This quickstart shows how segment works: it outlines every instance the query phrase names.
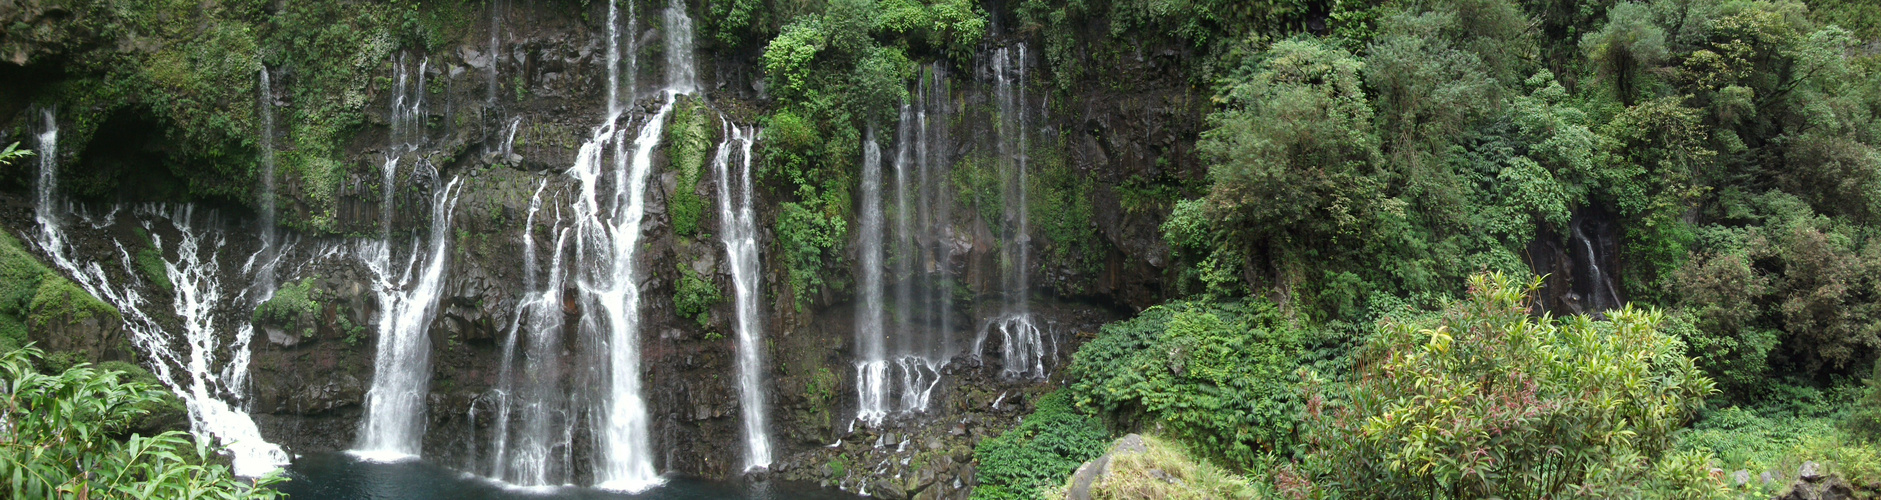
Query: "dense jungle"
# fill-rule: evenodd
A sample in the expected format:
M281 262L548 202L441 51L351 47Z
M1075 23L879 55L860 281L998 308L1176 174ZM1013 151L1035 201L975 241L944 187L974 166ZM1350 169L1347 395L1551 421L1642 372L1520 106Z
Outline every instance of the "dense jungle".
M496 499L500 498L1321 499L1881 499L1881 3L1852 0L0 0L0 498Z

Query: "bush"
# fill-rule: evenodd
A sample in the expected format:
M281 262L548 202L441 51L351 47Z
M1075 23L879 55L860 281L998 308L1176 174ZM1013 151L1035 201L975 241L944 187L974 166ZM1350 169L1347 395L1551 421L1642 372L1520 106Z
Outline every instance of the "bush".
M723 295L715 285L694 273L688 266L682 264L678 266L680 276L674 298L675 309L681 317L695 319L702 328L710 324L709 311L711 307L723 301Z
M297 334L307 337L312 337L320 320L318 316L324 306L319 302L322 292L314 287L315 278L309 278L296 282L291 282L281 287L266 301L256 307L251 320L257 325L286 328L290 334Z
M1671 449L1673 435L1714 390L1712 382L1698 371L1680 343L1658 329L1662 314L1628 307L1609 313L1609 319L1531 317L1527 295L1540 286L1539 278L1525 284L1498 273L1472 277L1468 297L1425 319L1388 319L1362 350L1344 397L1330 400L1320 383L1308 384L1309 465L1331 486L1365 491L1380 498L1552 498L1577 494L1596 495L1618 494L1613 485L1639 484L1653 473L1649 465Z
M162 389L139 382L122 380L123 372L95 369L82 364L55 375L42 374L34 370L32 361L44 355L40 350L29 348L0 354L0 383L5 392L0 398L0 426L11 431L0 443L0 477L9 478L0 488L10 498L275 498L276 493L268 487L281 479L273 476L260 478L253 485L233 475L228 466L218 462L217 451L204 441L192 441L187 433L172 431L148 437L133 434L121 442L115 438L130 428L150 404L161 402Z
M1043 499L1048 489L1062 484L1065 478L1083 463L1103 454L1108 446L1108 437L1101 424L1095 417L1078 412L1062 390L1039 397L1033 413L1025 418L1021 424L998 436L981 441L974 451L978 483L971 494L974 500L1015 499Z
M1303 355L1301 332L1270 302L1253 300L1221 303L1179 302L1153 307L1133 319L1104 326L1097 337L1079 350L1069 370L1071 396L1080 407L1094 409L1123 420L1141 412L1204 457L1241 470L1254 465L1263 452L1291 450L1298 405L1295 376Z

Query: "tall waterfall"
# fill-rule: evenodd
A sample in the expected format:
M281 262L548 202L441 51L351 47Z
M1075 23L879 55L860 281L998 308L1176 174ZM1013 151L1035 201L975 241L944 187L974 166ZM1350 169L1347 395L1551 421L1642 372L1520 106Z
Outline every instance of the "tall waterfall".
M861 211L858 260L860 266L855 323L857 359L858 420L874 426L886 416L888 408L888 364L884 335L884 291L882 271L883 251L880 149L876 141L874 127L869 127L865 135L860 195Z
M563 217L558 209L550 227L554 246L546 284L538 287L537 256L535 245L535 220L542 207L542 194L547 184L544 180L532 198L523 234L524 252L524 279L523 298L517 309L517 319L504 343L502 365L498 381L490 477L513 484L528 486L544 486L568 483L571 473L575 416L569 407L561 369L564 344L563 314L563 263L570 231L562 228ZM525 340L520 380L515 372L515 352L519 339Z
M275 275L279 252L277 239L275 181L276 162L273 140L274 131L272 101L272 86L269 72L265 66L259 70L259 96L258 109L261 125L260 142L260 177L262 188L259 198L260 237L263 246L258 255L261 260L261 266L251 287L258 291L250 297L257 304L271 296L275 287Z
M605 389L592 410L593 437L595 441L594 476L598 487L636 492L663 482L653 467L648 411L642 390L639 338L640 322L640 275L635 265L646 208L646 194L654 150L663 135L664 125L679 95L697 90L691 50L691 21L676 0L665 10L668 77L665 102L643 125L633 142L631 160L626 153L618 101L620 93L617 6L609 5L609 116L579 151L570 173L579 183L574 225L577 264L574 272L582 313L580 327L585 338L593 339L604 354L601 366ZM604 155L612 154L612 176L603 176ZM604 197L602 187L611 187Z
M449 258L450 227L461 180L454 179L434 194L428 248L422 248L425 242L414 241L408 261L401 270L386 266L392 250L388 242L367 245L360 250L377 280L377 292L382 311L378 327L373 381L366 397L366 413L356 454L370 460L395 460L419 456L421 451L426 409L425 402L431 376L429 329L436 311Z
M895 137L892 240L885 238L881 154L872 127L864 144L859 251L859 284L856 314L858 421L873 426L894 414L926 411L942 371L956 352L951 340L952 304L949 263L953 257L952 226L948 212L950 185L946 151L947 93L943 71L938 63L925 70L916 84L914 101L902 104ZM889 280L882 272L892 270L894 309L892 326L886 314ZM892 261L884 246L893 244Z
M436 309L449 256L450 223L460 182L456 179L434 192L428 242L414 239L407 261L401 268L394 266L393 235L396 175L402 154L417 150L424 140L425 117L424 98L428 58L421 61L415 72L415 86L403 54L394 61L394 93L390 100L387 158L382 170L382 240L364 244L359 252L374 275L381 311L378 323L373 380L367 395L365 416L354 454L372 460L396 460L420 456L424 431L425 402L431 376L428 331ZM437 172L419 157L412 171L412 178Z
M751 165L751 150L755 135L733 125L727 125L726 139L720 144L713 162L717 179L721 241L725 245L728 264L732 271L737 339L737 378L746 444L745 469L768 467L772 461L762 370L763 362L762 325L760 317L761 301L759 258ZM735 144L741 168L734 186L729 166Z
M992 59L997 109L998 155L1002 160L1004 213L1001 254L1004 299L1003 313L984 325L972 351L976 357L980 355L985 341L992 333L998 333L1002 344L1002 376L1044 378L1046 374L1044 336L1031 315L1028 302L1030 265L1029 254L1030 239L1027 202L1029 145L1027 138L1029 127L1025 89L1026 45L1020 43L1013 47L1003 47L996 50Z
M58 155L58 137L59 131L54 110L46 108L42 110L44 129L36 136L38 149L38 181L36 187L35 219L40 226L42 239L63 246L59 229L61 209L56 202Z
M40 181L36 187L35 214L40 227L33 241L51 262L88 293L116 307L136 349L146 356L146 365L186 406L193 434L215 438L227 447L235 474L248 477L260 476L288 463L289 455L263 438L253 420L240 408L226 401L242 399L240 377L246 373L250 352L240 337L227 349L213 319L217 308L231 303L221 290L217 252L225 239L197 226L204 223L189 206L172 207L144 206L133 210L133 219L146 231L159 255L176 255L162 258L166 276L173 284L176 322L165 321L145 310L149 303L135 283L112 284L107 266L116 268L125 276L139 276L128 249L114 241L120 260L79 262L67 244L60 215L71 211L58 200L56 189L58 127L51 109L44 110L45 129L38 135ZM174 245L167 245L157 228L166 223L180 236ZM118 223L114 216L91 225L102 228ZM164 329L166 324L178 327L180 331Z

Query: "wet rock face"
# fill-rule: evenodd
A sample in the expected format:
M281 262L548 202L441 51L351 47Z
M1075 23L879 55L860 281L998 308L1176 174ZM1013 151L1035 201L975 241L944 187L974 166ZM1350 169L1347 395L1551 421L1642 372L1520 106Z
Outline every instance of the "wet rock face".
M1619 259L1620 223L1602 207L1587 207L1576 211L1567 228L1556 228L1546 224L1539 224L1535 240L1529 243L1525 259L1536 274L1545 276L1538 300L1541 310L1558 316L1581 314L1597 315L1604 311L1618 307L1624 302L1620 289L1622 264Z
M392 199L384 199L381 167L392 152L388 95L368 95L371 125L347 146L345 178L332 194L334 236L299 235L279 280L308 283L314 306L283 321L254 323L246 308L232 307L220 323L229 336L245 323L255 326L247 404L265 436L299 454L352 448L374 371L382 283L358 260L358 248L388 232L398 260L427 237L433 194L455 176L464 182L449 232L450 256L437 312L429 330L431 370L424 455L439 463L478 473L489 470L492 395L500 383L505 340L516 334L526 265L546 269L559 220L577 193L566 171L581 144L604 119L605 58L598 12L514 2L501 18L500 49L487 50L488 27L480 24L459 43L436 53L408 55L425 61L422 76L436 87L422 111L422 140L396 164ZM857 428L853 290L831 289L798 310L770 232L785 190L765 184L757 193L766 387L778 460L773 474L887 496L964 499L975 483L971 452L978 441L1009 429L1039 395L1062 380L1001 379L997 339L968 353L1001 300L999 242L978 211L955 207L938 244L949 248L944 273L965 284L952 308L921 321L951 324L959 353L944 369L928 413L894 417L881 428ZM1064 262L1037 257L1029 272L1038 295L1032 304L1052 343L1047 367L1063 367L1083 335L1127 311L1161 302L1175 267L1158 228L1168 207L1129 201L1126 190L1200 179L1204 172L1191 148L1207 106L1174 55L1153 50L1093 66L1127 79L1106 85L1076 85L1061 105L1044 106L1049 70L1036 56L1028 63L1035 80L1038 137L1057 137L1069 176L1092 180L1090 225L1098 244ZM657 154L640 259L642 377L661 471L715 477L739 474L743 452L735 374L736 344L730 300L711 305L704 315L681 316L673 300L686 271L731 297L732 283L716 233L718 212L708 207L692 236L675 235L671 201L686 194L716 201L710 168L696 185L683 185L663 150ZM756 54L700 54L710 107L745 125L765 105ZM595 343L577 329L584 315L570 282L565 290L563 351L554 361L577 411L601 393L593 378ZM634 131L657 108L658 32L630 34L642 51L635 92L624 92L622 126ZM71 322L73 349L94 351L107 360L117 326L101 320ZM992 146L983 140L992 119L964 113L947 149L955 156ZM282 179L282 220L304 219L317 211L296 179ZM992 107L985 77L962 68L954 100ZM575 429L572 478L586 482L592 443L584 422ZM253 238L233 235L226 256L254 253ZM523 234L532 194L544 197L532 234ZM16 215L5 222L16 234L33 223ZM525 237L538 249L535 263L522 260ZM274 93L294 85L292 71L282 71ZM831 275L853 273L853 262L833 262ZM85 249L94 256L116 254L106 245ZM1035 236L1033 257L1050 250ZM493 70L503 85L487 84Z

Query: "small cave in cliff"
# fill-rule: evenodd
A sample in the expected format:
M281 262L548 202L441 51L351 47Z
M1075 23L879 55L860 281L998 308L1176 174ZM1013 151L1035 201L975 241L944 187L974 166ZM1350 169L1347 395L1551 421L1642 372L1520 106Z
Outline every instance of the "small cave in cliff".
M191 192L189 180L177 174L178 165L203 165L195 168L208 169L207 163L180 157L172 140L165 132L171 129L144 108L125 108L112 113L100 124L91 137L61 171L60 191L78 200L125 202L165 202L200 201L212 206L235 205L229 200Z

